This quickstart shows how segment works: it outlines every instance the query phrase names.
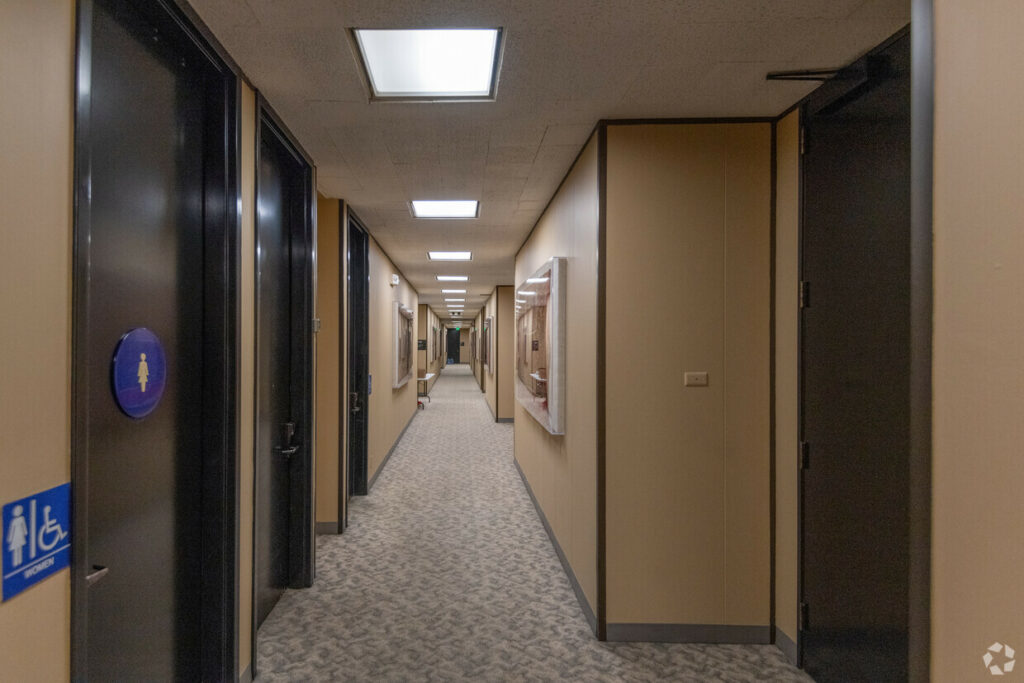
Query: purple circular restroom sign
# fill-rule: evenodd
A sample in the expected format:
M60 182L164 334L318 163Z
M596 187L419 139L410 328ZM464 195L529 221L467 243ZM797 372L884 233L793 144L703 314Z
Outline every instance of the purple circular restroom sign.
M166 362L163 347L158 337L147 328L136 328L124 335L119 341L114 353L112 364L112 386L116 402L124 413L133 418L140 419L151 413L159 404L165 387L166 375Z

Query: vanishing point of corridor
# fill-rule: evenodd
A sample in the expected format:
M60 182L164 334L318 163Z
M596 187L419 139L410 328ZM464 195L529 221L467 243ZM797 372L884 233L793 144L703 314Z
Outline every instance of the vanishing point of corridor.
M513 425L495 423L467 365L446 366L424 409L417 414L368 496L353 499L348 530L341 536L318 536L316 584L310 589L287 592L259 632L258 681L418 681L650 681L805 681L806 675L787 664L775 646L602 643L594 639L513 463Z

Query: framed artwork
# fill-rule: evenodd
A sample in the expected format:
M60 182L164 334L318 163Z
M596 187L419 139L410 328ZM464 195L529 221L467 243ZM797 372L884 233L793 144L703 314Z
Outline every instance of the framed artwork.
M558 435L565 433L566 277L567 260L563 258L552 258L516 288L515 300L516 368L515 391L516 399L548 432Z
M414 314L412 310L406 307L400 302L395 301L394 306L394 357L393 388L399 388L405 385L411 377L413 372L413 322Z
M469 361L472 368L475 368L475 364L477 357L477 344L478 344L476 328L471 328L470 333L470 342L469 347L470 359Z
M489 324L490 318L485 318L483 322L480 337L480 360L486 369L489 365L490 359L488 355L489 349L490 326Z
M496 363L495 352L495 333L493 316L487 316L484 323L484 328L486 332L486 342L487 346L486 355L487 361L486 366L489 374L493 375Z

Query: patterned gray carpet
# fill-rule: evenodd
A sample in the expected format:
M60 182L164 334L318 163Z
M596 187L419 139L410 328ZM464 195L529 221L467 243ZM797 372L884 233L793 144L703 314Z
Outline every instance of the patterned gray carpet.
M317 578L313 588L287 591L258 634L258 681L783 681L811 680L786 663L775 646L726 646L602 643L593 637L552 547L514 467L512 459L513 426L494 422L467 365L447 367L432 392L432 400L415 418L369 495L353 500L349 527L343 535L318 537Z

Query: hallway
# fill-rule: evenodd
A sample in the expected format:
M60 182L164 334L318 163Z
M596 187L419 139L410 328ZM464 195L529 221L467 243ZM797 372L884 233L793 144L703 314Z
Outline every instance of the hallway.
M467 365L446 366L424 410L419 411L368 496L353 499L348 530L341 536L318 536L316 584L308 590L288 590L259 632L258 681L365 680L446 680L499 681L518 680L612 681L683 680L687 681L808 680L772 646L720 646L598 642L591 633L565 575L512 462L513 425L494 422Z

